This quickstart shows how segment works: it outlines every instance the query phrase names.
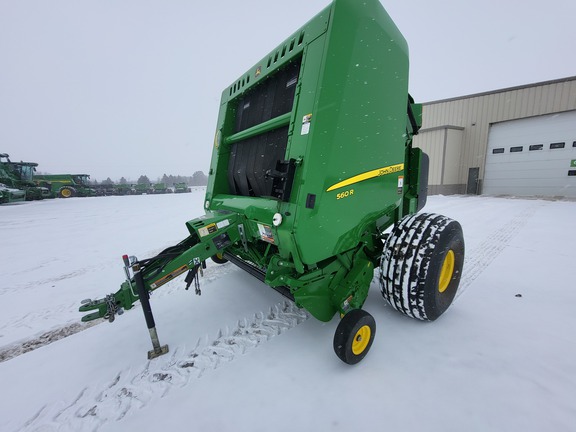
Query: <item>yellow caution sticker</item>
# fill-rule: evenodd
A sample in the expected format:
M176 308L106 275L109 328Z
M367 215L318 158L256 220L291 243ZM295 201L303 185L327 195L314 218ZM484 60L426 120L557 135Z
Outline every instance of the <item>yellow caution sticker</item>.
M184 265L159 279L150 285L150 289L155 289L161 286L180 275L188 270L188 266Z
M199 229L198 228L198 233L200 237L204 237L217 231L218 229L217 225L214 223L213 223L206 226Z

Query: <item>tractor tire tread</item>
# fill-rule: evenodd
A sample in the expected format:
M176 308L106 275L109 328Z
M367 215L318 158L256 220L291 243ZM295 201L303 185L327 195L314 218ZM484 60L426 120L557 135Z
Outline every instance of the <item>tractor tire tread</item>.
M458 262L456 288L458 284L463 261L463 243L461 227L459 223L442 215L426 213L420 213L403 218L393 230L386 243L381 263L380 280L382 295L393 308L406 315L419 320L434 320L444 312L446 308L431 307L428 299L430 287L425 284L431 265L431 259L436 261L432 264L437 265L437 255L434 251L438 244L448 242L452 238L456 239L456 243L461 242L461 251L458 244ZM456 292L446 294L448 306L450 304Z

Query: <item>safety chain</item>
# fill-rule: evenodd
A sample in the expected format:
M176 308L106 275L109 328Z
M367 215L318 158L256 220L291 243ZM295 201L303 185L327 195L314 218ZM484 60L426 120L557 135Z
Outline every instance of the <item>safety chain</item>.
M110 294L106 296L104 300L106 304L107 310L107 314L103 317L106 318L111 323L115 320L115 316L116 314L120 315L124 312L123 311L122 309L117 307L115 296L112 294Z
M199 263L194 265L189 271L185 279L186 285L185 289L188 290L193 281L194 283L195 291L196 295L201 295L200 283L199 276L204 274L203 273L202 265L203 264Z
M203 271L204 266L205 268L205 263L200 260L200 258L194 258L193 262L194 262L195 266L193 270L194 272L194 278L195 294L201 296L200 282L199 278L204 276Z
M202 270L201 266L200 265L199 272L196 273L194 280L195 290L195 294L197 295L201 295L200 283L199 278L199 273L203 273Z

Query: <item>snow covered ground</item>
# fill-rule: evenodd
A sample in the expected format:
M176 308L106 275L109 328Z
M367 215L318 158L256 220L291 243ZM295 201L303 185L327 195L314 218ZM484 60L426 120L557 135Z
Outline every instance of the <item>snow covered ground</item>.
M54 200L0 207L0 361L0 393L0 431L117 431L162 429L168 431L326 431L330 430L451 431L576 431L576 279L574 275L576 202L453 196L431 196L425 211L445 214L462 222L468 251L460 293L450 310L435 323L423 323L401 316L383 301L376 277L364 308L376 318L378 329L371 353L357 366L346 366L333 353L332 340L338 319L323 324L296 309L280 295L232 265L208 265L199 298L178 279L155 293L151 300L161 342L170 346L170 354L149 362L145 356L151 344L140 307L127 312L112 324L104 323L85 329L79 325L78 302L116 291L123 279L121 255L150 256L188 236L184 222L202 214L203 190L191 194ZM21 352L47 340L56 341L29 352Z

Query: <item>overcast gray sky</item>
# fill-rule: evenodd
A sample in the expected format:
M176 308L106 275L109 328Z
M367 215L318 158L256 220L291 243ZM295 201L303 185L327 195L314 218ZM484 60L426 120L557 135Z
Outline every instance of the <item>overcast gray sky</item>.
M208 170L221 91L330 2L322 0L258 1L209 0L0 0L0 152L9 153L12 159L38 162L40 171L55 173L89 173L96 179L128 177L135 180L145 173L153 181L163 174L185 175ZM396 1L380 0L407 40L411 51L410 91L417 101L424 102L576 75L576 0L521 0L428 0Z

